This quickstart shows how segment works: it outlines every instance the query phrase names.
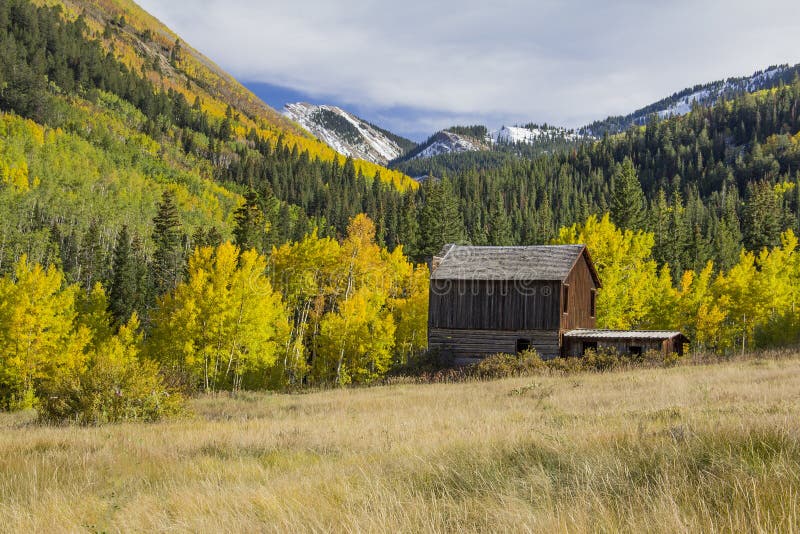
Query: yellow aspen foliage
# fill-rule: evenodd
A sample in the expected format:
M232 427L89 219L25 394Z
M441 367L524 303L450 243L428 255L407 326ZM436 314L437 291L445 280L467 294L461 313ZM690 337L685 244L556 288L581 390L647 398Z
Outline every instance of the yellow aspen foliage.
M646 313L652 308L651 301L654 297L652 290L658 279L656 262L650 257L654 241L654 234L647 232L618 229L611 221L608 213L601 218L592 215L582 224L561 229L552 244L585 244L588 248L603 285L598 294L597 303L597 322L599 328L628 329L640 327L647 322Z
M405 360L411 353L426 347L428 272L426 266L416 267L403 255L402 246L390 252L375 242L375 224L365 214L359 214L350 221L346 238L341 243L329 238L319 238L316 231L298 242L285 244L273 250L271 257L272 279L285 296L293 319L292 336L292 350L281 365L281 382L290 385L296 383L309 373L313 379L323 382L340 384L373 380L388 368L388 362ZM369 333L359 344L355 339L365 331Z
M352 295L339 304L337 311L329 313L322 319L318 344L319 357L316 361L315 371L317 378L324 382L334 382L339 385L354 383L365 383L383 376L391 364L394 341L395 325L391 313L385 309L386 296L381 292L364 287L355 291Z
M15 192L24 193L30 190L29 174L27 162L23 161L15 166L3 170L3 182L13 188Z
M16 265L14 276L0 277L0 405L11 408L32 407L35 403L35 391L38 384L45 378L72 373L83 368L85 361L84 350L90 340L90 332L85 328L75 326L75 300L78 290L77 286L63 287L63 274L54 267L44 269L39 265L30 265L24 255Z
M81 424L97 424L130 420L154 421L181 411L182 397L166 388L156 362L140 358L140 347L142 340L138 315L134 312L127 324L121 326L117 334L96 341L96 346L89 352L87 367L68 376L51 377L43 383L40 414L41 419L54 422L73 422Z
M714 304L716 298L712 291L713 264L709 262L699 274L691 270L684 272L677 293L677 301L675 305L677 320L674 327L682 331L692 339L705 346L707 342L714 340L716 331L721 321L721 312ZM714 317L706 317L710 312Z
M757 273L754 254L745 251L741 251L739 262L726 273L721 273L714 282L714 290L720 302L724 304L726 318L722 325L723 331L722 339L725 343L721 348L726 349L736 346L751 346L755 319L759 311L760 306L757 302L757 297L754 293L754 286ZM726 297L724 302L720 301L722 296Z
M240 253L237 247L226 241L215 249L205 247L196 249L189 261L187 280L160 300L153 318L154 325L148 348L150 354L164 365L188 377L191 386L213 391L225 388L237 390L244 386L264 387L270 370L287 349L290 328L280 294L274 291L266 273L266 259L253 250Z
M427 348L427 335L429 284L429 272L427 266L423 264L414 268L407 280L402 292L390 300L396 324L395 339L395 348L398 355L397 361L402 364L407 363L409 358L417 352Z
M674 287L669 265L664 264L659 271L658 276L650 290L651 295L648 300L648 305L644 321L640 327L650 329L678 329L680 324L679 317L678 304L680 296L678 291Z

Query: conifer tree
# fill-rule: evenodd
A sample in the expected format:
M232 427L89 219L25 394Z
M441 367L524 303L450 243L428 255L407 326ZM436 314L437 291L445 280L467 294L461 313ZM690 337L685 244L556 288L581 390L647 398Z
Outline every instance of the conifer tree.
M420 236L418 253L420 257L425 258L430 257L439 252L444 244L463 241L465 237L464 226L462 216L458 206L458 201L453 193L450 181L445 178L440 180L428 180L425 184L425 202L421 210L420 219Z
M126 324L137 307L138 293L138 285L136 259L132 254L131 241L127 225L123 225L113 253L112 271L109 292L109 310L117 324Z
M93 219L83 236L81 243L78 268L80 272L80 284L85 291L90 291L96 282L103 281L107 273L106 260L101 239L100 225L97 220Z
M505 208L501 195L498 193L493 204L490 214L489 221L488 241L490 245L500 246L513 245L513 240L511 222L508 217Z
M250 188L245 195L245 202L235 211L234 218L236 225L233 231L235 244L240 250L244 251L254 249L260 253L264 253L265 245L266 230L264 217L259 200L258 195L254 189Z
M744 210L744 245L749 250L757 252L764 248L775 247L779 242L781 228L780 213L777 196L770 183L766 181L747 184L747 197Z
M403 245L405 253L410 257L415 258L419 256L418 249L418 240L419 230L417 205L413 194L409 193L403 198L402 211L398 216L398 242Z
M181 246L183 239L180 222L173 192L165 189L156 215L153 220L154 228L152 236L155 246L152 265L153 285L156 296L160 296L176 287L183 277L184 254Z
M643 226L645 201L638 175L631 159L626 157L622 164L617 164L614 169L612 180L611 219L618 227L630 229L639 229Z

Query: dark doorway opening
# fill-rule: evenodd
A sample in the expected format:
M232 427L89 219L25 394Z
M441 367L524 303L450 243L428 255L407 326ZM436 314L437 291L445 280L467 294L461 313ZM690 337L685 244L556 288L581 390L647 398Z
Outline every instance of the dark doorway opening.
M639 346L630 346L629 351L630 355L635 356L641 356L643 352L643 347Z
M597 342L593 341L585 341L583 342L582 343L582 350L581 355L585 355L585 354L587 350L591 350L596 351L598 347L598 346Z
M518 339L516 342L516 353L520 353L529 350L531 347L531 343L530 339Z

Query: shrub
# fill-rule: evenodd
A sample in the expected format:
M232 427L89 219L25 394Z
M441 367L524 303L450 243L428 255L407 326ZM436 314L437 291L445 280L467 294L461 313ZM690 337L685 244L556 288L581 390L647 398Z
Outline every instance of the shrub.
M470 368L470 374L478 378L487 379L502 378L516 376L524 376L538 374L546 369L546 365L535 350L531 349L516 355L501 353L489 356Z
M666 367L670 367L678 364L682 359L682 358L679 354L675 352L671 352L663 357L663 365Z
M627 359L631 363L631 358L621 358L615 348L607 349L587 350L584 355L580 360L580 365L583 370L601 372L610 371L617 367Z
M42 382L38 390L40 420L49 423L76 423L89 425L130 420L155 421L165 416L180 412L183 402L181 395L166 388L154 362L139 358L137 347L139 340L135 333L138 328L138 321L134 315L128 325L121 327L118 335L109 338L92 350L85 367L74 371L55 374Z

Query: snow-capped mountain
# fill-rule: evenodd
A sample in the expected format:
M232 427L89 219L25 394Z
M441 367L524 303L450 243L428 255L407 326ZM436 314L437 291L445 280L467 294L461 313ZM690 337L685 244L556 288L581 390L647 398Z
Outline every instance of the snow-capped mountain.
M490 131L484 126L455 126L437 133L401 158L392 162L400 168L409 167L409 170L424 170L424 165L420 166L421 160L447 154L458 154L479 151L508 152L529 157L537 154L565 148L579 142L594 139L590 136L563 128L546 125L531 124L520 126L506 126ZM409 163L417 161L410 167Z
M587 138L587 136L562 127L532 125L522 126L504 126L499 129L490 132L489 135L491 142L497 144L509 144L524 143L533 145L545 141L549 141L557 139L568 141L576 141Z
M284 115L298 123L315 136L343 155L365 160L385 166L389 161L397 158L414 146L415 143L379 128L336 106L301 103L292 103L285 106Z
M427 158L444 154L474 151L487 149L488 147L485 141L448 131L440 131L432 137L411 154L408 159L416 159Z
M782 83L790 83L800 72L800 64L793 66L785 65L773 66L745 77L734 77L694 86L683 90L638 110L628 115L611 117L584 127L579 131L598 136L607 133L616 133L625 130L631 126L645 124L650 116L655 114L662 118L687 114L695 103L704 106L710 106L723 98L729 98L746 93L775 87Z

